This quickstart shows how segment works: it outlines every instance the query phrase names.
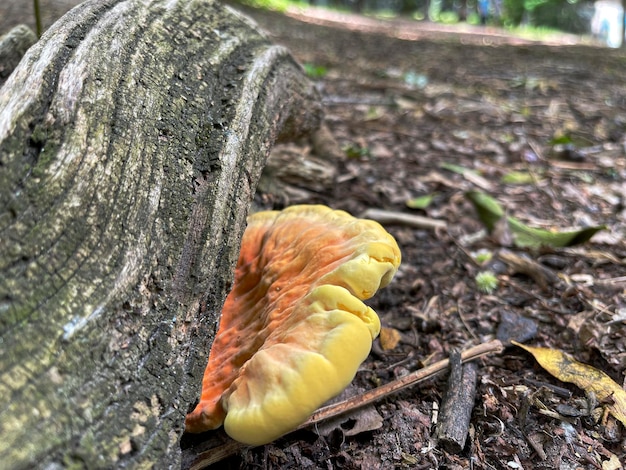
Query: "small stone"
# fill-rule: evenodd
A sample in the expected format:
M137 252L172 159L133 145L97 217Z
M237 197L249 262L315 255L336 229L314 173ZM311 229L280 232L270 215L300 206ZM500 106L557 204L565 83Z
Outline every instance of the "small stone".
M533 338L537 333L537 325L535 321L518 315L508 311L503 311L501 314L501 320L497 330L496 337L504 344L509 345L511 340L514 340L523 343Z

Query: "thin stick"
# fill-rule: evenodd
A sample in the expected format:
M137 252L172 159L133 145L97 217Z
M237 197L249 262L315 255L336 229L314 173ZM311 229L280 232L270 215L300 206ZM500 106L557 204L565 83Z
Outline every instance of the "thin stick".
M213 464L221 461L231 456L236 454L248 446L233 440L230 440L226 442L202 452L196 455L192 462L187 465L184 458L181 467L183 469L188 468L188 470L201 470ZM183 450L183 457L185 453Z
M399 212L370 208L363 212L360 216L362 218L371 219L383 224L396 224L425 229L447 229L447 222L443 220L428 218L417 215Z
M39 0L34 0L34 11L36 23L36 29L37 37L40 38L42 33L42 27L41 14L40 9Z

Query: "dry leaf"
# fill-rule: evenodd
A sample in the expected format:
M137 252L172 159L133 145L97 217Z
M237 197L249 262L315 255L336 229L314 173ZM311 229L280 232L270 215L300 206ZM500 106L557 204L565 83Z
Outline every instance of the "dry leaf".
M315 432L321 436L328 436L335 431L339 431L344 436L354 436L366 432L382 428L384 420L373 405L370 405L335 417L331 419L326 420L315 425ZM352 389L351 392L342 394L347 397L356 392Z
M571 356L561 351L554 349L528 346L512 341L512 343L524 349L533 355L539 364L552 375L562 381L572 383L583 389L588 394L594 394L597 400L606 406L612 415L626 426L626 392L605 373L591 366L577 361Z
M390 350L395 348L398 344L401 338L400 334L397 329L392 328L382 327L379 335L380 345L383 350Z
M369 431L380 429L383 425L384 419L378 412L374 406L369 406L352 414L351 417L356 420L355 424L349 429L344 429L344 436L354 436Z
M618 458L616 454L612 454L610 459L602 462L602 470L619 470L623 469L623 467Z

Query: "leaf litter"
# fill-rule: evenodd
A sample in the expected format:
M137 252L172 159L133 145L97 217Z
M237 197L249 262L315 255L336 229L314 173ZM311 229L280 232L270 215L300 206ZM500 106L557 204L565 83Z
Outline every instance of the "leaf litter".
M486 343L497 337L505 344L514 339L569 354L621 386L626 368L626 210L623 203L626 192L626 115L624 111L623 52L585 47L553 47L529 43L482 45L484 38L421 35L416 41L394 38L394 22L383 22L381 33L363 32L355 22L348 30L316 19L315 24L268 12L246 9L269 33L272 40L290 48L299 62L325 72L312 75L326 109L326 122L341 156L327 160L319 148L302 147L333 167L331 181L303 177L302 170L284 176L288 188L259 191L254 204L263 208L277 208L296 203L321 203L356 214L379 218L400 244L404 260L393 283L371 301L389 335L375 342L369 359L362 365L352 386L355 400L448 358L451 352ZM611 404L611 398L594 391L596 404L585 391L536 367L526 353L512 346L477 360L477 390L465 448L452 453L436 443L435 428L448 381L445 373L380 396L366 406L376 414L346 414L323 436L311 425L261 448L243 450L217 464L216 468L335 468L358 469L432 468L621 469L626 455L626 432L622 423L609 413L598 417L596 410ZM512 224L503 223L499 237L490 236L466 195L471 190L489 194L502 209L506 219L513 216L523 226L552 233L554 228L604 228L574 247L541 243L535 246L500 243ZM485 287L481 292L475 280L482 271L492 273Z

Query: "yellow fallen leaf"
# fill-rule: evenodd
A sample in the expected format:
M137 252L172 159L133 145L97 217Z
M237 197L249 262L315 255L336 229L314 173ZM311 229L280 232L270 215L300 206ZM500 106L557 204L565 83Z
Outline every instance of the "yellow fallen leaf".
M390 350L395 348L398 344L401 338L400 333L396 329L392 328L382 327L379 336L380 344L383 350Z
M605 405L613 416L626 426L626 392L605 373L591 366L577 361L570 355L555 349L528 346L512 341L512 343L531 353L542 367L555 377L564 382L574 383L588 394L593 393L599 402Z
M605 461L602 462L602 470L622 470L623 468L622 464L620 463L619 459L616 454L611 454L611 458L609 460Z

